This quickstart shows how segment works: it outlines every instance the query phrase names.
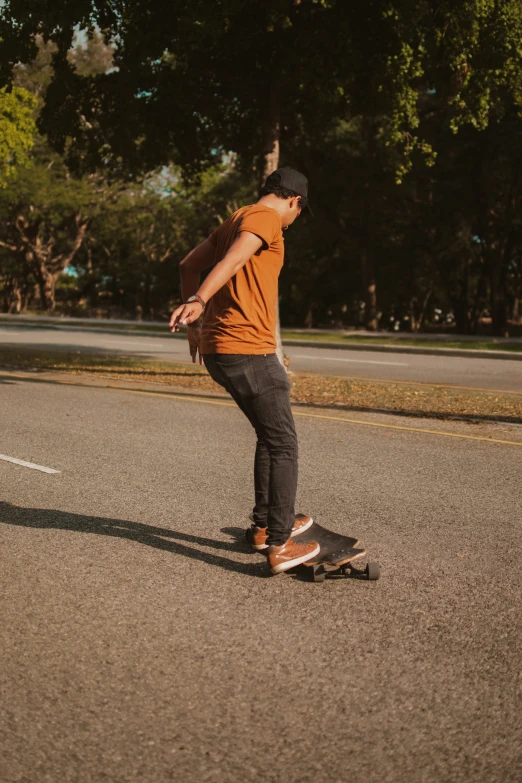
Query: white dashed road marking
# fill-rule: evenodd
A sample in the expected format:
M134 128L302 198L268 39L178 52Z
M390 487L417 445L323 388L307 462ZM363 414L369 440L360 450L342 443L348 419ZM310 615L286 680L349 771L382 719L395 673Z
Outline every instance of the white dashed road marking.
M25 467L41 471L50 474L61 473L61 471L50 468L25 461L15 458L0 454L0 460L11 462Z
M344 358L301 355L294 354L292 358L299 359L308 359L330 361L336 361L356 363L369 364L384 365L403 366L409 366L408 363L402 363L382 361L365 360L361 360Z

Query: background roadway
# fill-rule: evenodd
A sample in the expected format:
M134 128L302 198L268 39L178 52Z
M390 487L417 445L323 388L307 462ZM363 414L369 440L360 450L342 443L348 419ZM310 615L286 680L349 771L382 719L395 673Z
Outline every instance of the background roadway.
M350 377L456 385L478 388L522 392L522 361L511 360L421 355L340 350L320 348L285 346L285 351L292 360L291 368L296 371L311 372ZM0 331L0 343L7 345L23 345L27 347L55 350L76 350L153 358L165 361L191 362L186 341L170 336L167 330L165 337L105 333L101 331L60 328L52 328L21 326L1 326Z

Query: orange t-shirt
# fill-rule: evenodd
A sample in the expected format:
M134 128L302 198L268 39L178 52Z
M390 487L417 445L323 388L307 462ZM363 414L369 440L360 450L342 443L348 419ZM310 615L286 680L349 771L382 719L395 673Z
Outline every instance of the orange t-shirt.
M242 354L261 354L274 353L276 349L276 314L278 291L278 279L284 258L284 243L280 216L276 211L263 205L255 204L239 209L214 231L209 239L215 247L215 263L220 263L240 231L248 231L260 237L263 241L262 247L224 286L211 297L205 309L202 331L201 353Z

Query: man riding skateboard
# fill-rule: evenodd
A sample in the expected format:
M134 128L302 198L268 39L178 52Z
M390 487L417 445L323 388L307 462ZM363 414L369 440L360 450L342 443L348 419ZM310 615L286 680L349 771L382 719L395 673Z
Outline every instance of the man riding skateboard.
M279 274L284 262L283 232L293 223L307 205L308 183L305 176L291 168L280 168L268 176L257 203L238 209L204 241L190 252L181 262L181 290L184 303L174 311L170 320L170 331L177 331L180 324L188 326L188 339L193 362L204 363L211 377L227 390L254 428L257 436L254 470L255 504L253 511L252 539L254 548L265 551L272 574L283 572L315 557L321 547L315 542L299 543L298 536L313 524L311 516L295 513L298 465L298 444L289 396L290 386L286 372L276 356L276 318ZM200 273L209 266L214 267L200 286Z

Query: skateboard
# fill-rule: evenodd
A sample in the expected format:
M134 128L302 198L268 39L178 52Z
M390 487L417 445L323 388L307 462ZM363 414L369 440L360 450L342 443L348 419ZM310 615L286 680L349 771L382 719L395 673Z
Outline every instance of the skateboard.
M355 578L371 580L377 580L380 576L380 565L375 562L368 562L364 569L354 567L353 562L366 554L365 550L357 547L358 539L342 535L329 530L314 522L308 529L296 536L294 540L300 543L317 542L320 546L320 552L312 559L294 569L290 569L289 573L302 572L310 582L322 582L328 578ZM251 544L251 532L248 528L246 532L247 541Z

